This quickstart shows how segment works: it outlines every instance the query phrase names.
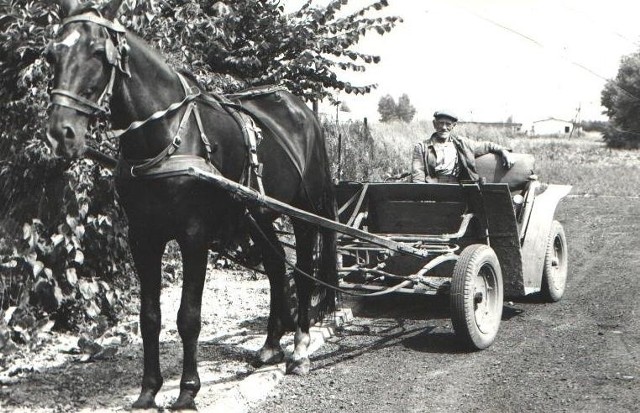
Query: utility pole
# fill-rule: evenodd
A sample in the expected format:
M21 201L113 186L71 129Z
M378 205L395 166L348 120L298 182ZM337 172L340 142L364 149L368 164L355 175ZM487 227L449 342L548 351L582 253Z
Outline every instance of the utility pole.
M336 130L338 134L338 163L337 178L338 182L341 181L341 145L342 137L339 120L339 111L341 102L340 101L336 101L335 106L336 104Z
M578 125L581 108L581 102L580 102L575 115L572 123L572 127L570 132L569 139L571 139L573 133L577 125Z

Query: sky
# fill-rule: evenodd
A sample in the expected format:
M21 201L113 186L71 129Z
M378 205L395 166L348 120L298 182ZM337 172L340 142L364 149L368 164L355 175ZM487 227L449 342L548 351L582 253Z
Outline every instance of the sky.
M640 51L640 2L627 0L389 0L389 7L382 9L381 14L401 16L404 21L390 33L380 36L373 32L366 35L357 47L358 51L379 55L382 61L376 65L369 65L365 73L345 73L344 78L357 85L376 83L378 88L369 95L358 97L341 92L336 98L345 102L354 118L368 117L372 122L378 119L377 104L381 97L388 94L396 99L405 92L417 111L416 119L430 119L434 111L440 109L452 110L464 121L502 122L511 117L513 121L526 124L551 117L567 120L606 120L600 101L601 92L607 80L616 77L621 56ZM350 0L348 5L352 10L370 4L375 0ZM294 10L303 0L286 0L286 10ZM324 104L321 109L332 111ZM327 2L318 0L319 5Z

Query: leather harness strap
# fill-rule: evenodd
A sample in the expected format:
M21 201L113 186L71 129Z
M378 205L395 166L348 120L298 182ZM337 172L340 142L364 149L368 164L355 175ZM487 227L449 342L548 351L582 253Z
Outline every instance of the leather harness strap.
M158 177L163 164L171 158L181 146L189 118L194 115L201 139L207 153L206 158L201 158L215 170L211 162L211 156L217 149L216 143L212 143L207 137L196 100L201 97L205 102L218 105L231 115L240 128L248 153L248 163L246 172L244 172L247 186L251 186L251 174L255 176L256 185L260 193L264 194L262 179L262 164L258 161L257 148L262 138L262 131L256 124L252 116L238 110L238 105L216 94L204 95L197 87L191 88L182 74L176 73L185 92L184 99L152 114L144 120L132 122L126 129L106 131L102 134L108 139L117 139L129 132L139 129L152 121L157 120L187 105L177 131L169 145L153 158L140 160L126 160L121 158L120 162L131 166L127 169L131 177ZM89 116L110 115L109 103L118 69L128 76L128 46L125 39L126 29L118 22L105 19L95 10L97 14L87 13L67 18L63 21L62 26L82 22L98 24L106 31L115 33L117 45L108 44L116 53L108 59L111 66L110 78L98 101L94 102L67 90L55 89L51 91L51 105L67 107ZM107 34L106 43L113 42L112 38ZM179 174L181 171L171 171L171 175ZM186 158L194 158L199 156L190 155ZM246 92L237 96L245 96Z
M198 108L195 99L189 101L187 108L181 120L177 131L171 143L162 151L157 155L141 164L130 167L130 173L132 177L137 177L155 167L175 153L182 143L182 138L187 128L187 123L193 112L195 116L197 126L200 132L200 137L204 144L207 152L207 156L206 160L210 162L210 157L212 153L212 147L209 140L206 135L200 116ZM189 94L189 86L187 82L181 74L177 73L178 77L185 92L186 98L182 101L185 102L191 95L199 95L197 88L195 93Z

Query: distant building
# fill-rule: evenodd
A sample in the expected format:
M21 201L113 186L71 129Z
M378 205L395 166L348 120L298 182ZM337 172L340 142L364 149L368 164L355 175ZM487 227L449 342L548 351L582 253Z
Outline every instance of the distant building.
M568 135L572 132L573 126L573 122L550 117L550 118L540 120L532 122L531 133L533 135Z
M483 128L490 128L497 129L513 133L521 132L522 127L522 123L506 122L483 122L465 121L461 121L457 123L460 125L477 126Z

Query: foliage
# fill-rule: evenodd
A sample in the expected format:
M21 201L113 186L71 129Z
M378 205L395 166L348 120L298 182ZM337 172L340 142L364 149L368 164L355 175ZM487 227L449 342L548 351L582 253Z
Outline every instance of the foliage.
M399 97L397 107L397 117L402 121L408 123L412 120L416 113L416 109L411 103L409 98L407 94L404 94Z
M381 97L378 103L378 112L380 115L380 122L388 122L397 119L396 115L397 109L397 105L394 99L391 95L388 94Z
M14 0L0 3L0 211L0 309L3 321L0 327L0 336L12 338L16 342L33 344L34 331L45 325L38 320L51 317L59 328L78 329L86 322L101 319L114 320L123 304L121 289L128 282L128 252L124 238L124 221L118 208L110 172L99 168L90 161L79 161L68 165L52 157L48 146L44 143L49 80L48 68L41 57L42 51L52 35L52 23L59 21L57 7L46 1ZM0 340L1 348L11 341Z
M581 120L580 125L583 131L588 132L594 131L599 132L605 132L608 126L608 122L604 121L582 121Z
M411 122L416 113L416 109L411 103L407 94L402 94L398 99L397 104L391 95L388 94L382 97L381 97L378 103L378 111L380 115L380 122L389 122L395 120L400 120L407 123Z
M337 124L328 120L324 120L322 124L327 144L327 149L331 166L331 176L336 177L337 180L355 180L364 181L369 180L371 173L371 164L373 145L368 128L364 123L359 121L353 122L346 122ZM346 159L354 161L345 162Z
M616 78L607 82L601 94L601 103L605 108L610 120L610 127L606 129L603 138L609 147L640 147L640 52L622 57Z
M126 303L124 289L130 287L130 262L125 241L126 221L119 207L110 171L86 160L68 164L54 158L44 141L50 72L41 56L45 46L54 35L59 18L57 5L45 0L0 0L0 214L0 353L12 341L28 343L41 324L36 320L52 317L59 328L78 329L86 322L112 322ZM315 7L310 0L294 13L286 14L277 0L238 0L231 2L168 0L124 0L121 21L156 47L174 67L190 69L209 90L232 91L241 87L278 83L310 100L330 97L332 91L360 94L369 92L375 85L353 85L340 79L346 71L363 72L367 64L379 63L379 56L354 51L354 47L366 33L385 34L402 20L396 17L375 16L388 4L381 0L350 14L343 11L349 0L333 0L323 7ZM109 145L94 138L104 151Z
M182 0L148 1L131 0L126 3L131 11L130 25L152 43L196 74L203 83L211 87L222 87L228 91L242 87L275 84L283 85L294 93L309 100L332 98L331 90L359 94L369 93L376 85L354 85L340 79L344 71L364 72L367 64L379 63L379 56L354 51L354 46L370 31L381 35L390 31L402 20L398 17L390 16L373 17L388 4L387 0L380 0L352 13L343 11L349 0L333 0L323 7L312 6L312 1L307 1L297 12L286 14L279 1L239 0L229 2L201 0L186 2Z
M395 178L409 172L412 146L424 136L428 136L434 131L426 121L410 125L399 121L369 125L367 122L355 121L344 122L338 125L334 122L326 120L322 124L325 133L331 166L332 174L337 180L354 181L382 181Z

